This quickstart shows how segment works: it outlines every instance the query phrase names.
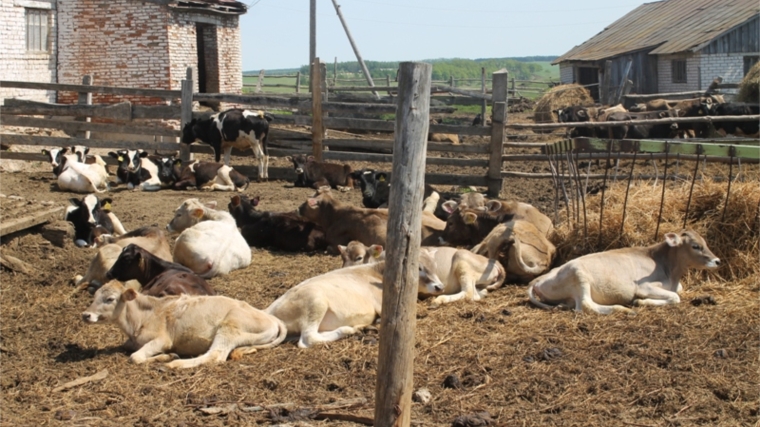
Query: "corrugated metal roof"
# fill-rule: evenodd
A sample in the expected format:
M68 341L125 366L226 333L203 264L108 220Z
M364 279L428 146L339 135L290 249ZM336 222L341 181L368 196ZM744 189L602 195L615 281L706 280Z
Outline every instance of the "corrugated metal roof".
M654 48L650 54L667 54L698 50L715 38L735 27L757 16L760 12L760 2L756 0L665 0L657 2L643 4L618 20L590 39L556 59L553 63L576 60L583 61L592 61L609 58L630 52Z

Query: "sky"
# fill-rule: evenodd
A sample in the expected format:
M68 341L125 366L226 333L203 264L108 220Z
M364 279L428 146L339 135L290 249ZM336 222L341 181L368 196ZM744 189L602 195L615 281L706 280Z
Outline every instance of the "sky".
M543 55L560 55L598 33L608 25L645 2L632 0L526 0L522 1L506 0L458 1L447 0L336 0L364 60L387 61L415 61L440 58L492 58ZM249 5L248 12L240 18L243 70L296 68L309 62L309 0L241 0ZM332 63L337 56L339 62L357 60L331 1L317 0L317 55L323 62Z

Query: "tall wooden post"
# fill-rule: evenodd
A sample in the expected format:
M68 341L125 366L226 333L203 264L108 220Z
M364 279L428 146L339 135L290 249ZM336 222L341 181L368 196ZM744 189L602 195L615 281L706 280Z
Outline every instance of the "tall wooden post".
M612 61L606 59L604 69L604 74L602 83L600 87L599 96L599 100L601 104L610 105L612 93L611 83L612 65Z
M301 72L299 70L296 75L295 91L298 95L300 92Z
M501 175L503 148L504 143L506 139L506 133L505 126L507 122L508 76L508 72L505 68L493 73L492 82L493 90L492 97L493 101L492 110L492 130L490 148L490 154L488 172L488 189L487 193L489 197L498 197L502 187L503 181Z
M421 211L418 206L422 203L428 130L432 65L424 63L404 62L400 64L400 71L391 185L394 190L390 195L386 263L383 279L383 291L374 426L378 427L409 426L411 418L411 400L413 380L414 336L416 325L416 310L421 222Z
M186 71L186 79L182 80L181 85L181 113L180 132L184 128L186 124L192 121L192 114L193 92L194 88L193 79L193 67L188 67ZM180 158L183 162L187 162L193 159L193 155L190 151L190 146L187 144L180 143Z
M316 0L310 0L310 49L309 64L313 64L316 57Z
M337 57L334 58L333 76L333 80L332 84L334 88L335 87L337 86L337 72L338 64Z
M265 71L264 69L261 69L258 78L256 90L256 93L261 93L263 89L263 83Z
M481 126L486 126L487 114L487 100L483 98L481 106ZM486 72L484 66L481 69L481 90L483 95L487 94L486 81Z
M312 152L317 161L322 161L323 120L322 119L322 68L318 57L314 61L311 65L312 75L311 74L312 102Z
M92 92L80 92L78 95L78 105L92 105ZM75 136L78 138L90 139L90 131L88 130L86 131L77 131ZM93 81L92 75L84 75L82 81L82 85L92 86ZM77 121L91 122L91 118L89 117L76 118Z

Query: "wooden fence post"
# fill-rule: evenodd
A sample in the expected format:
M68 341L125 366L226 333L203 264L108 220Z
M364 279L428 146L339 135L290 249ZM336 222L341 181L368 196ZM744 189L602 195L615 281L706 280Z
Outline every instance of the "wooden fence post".
M610 105L612 93L611 86L612 60L605 60L604 73L602 85L600 87L599 98L599 102L602 104Z
M256 89L256 93L261 93L263 88L263 82L265 71L264 69L261 69L258 76L258 80Z
M455 84L453 75L451 75L449 81L449 85L450 87L454 87L454 83Z
M78 97L78 105L92 105L92 92L79 92ZM89 139L90 137L90 131L89 130L85 131L77 131L74 137ZM92 75L84 75L82 81L82 85L86 85L90 86L93 84L93 80ZM89 117L76 118L77 121L91 122L91 118Z
M413 369L417 295L419 275L418 269L421 234L421 209L424 183L429 115L432 65L424 63L404 62L400 64L400 73L391 184L394 190L390 195L386 263L383 279L383 291L376 388L374 425L378 427L409 426L411 419L411 398L413 382Z
M300 89L301 73L299 70L296 75L296 79L295 90L296 94L298 94L300 93Z
M334 58L333 77L333 87L336 87L337 85L337 70L338 66L337 57Z
M193 77L193 67L188 67L186 71L186 79L182 80L181 85L181 114L180 131L182 131L187 123L192 122L193 98L193 92L194 88ZM193 154L191 153L189 144L180 143L180 158L183 162L187 162L193 159Z
M323 118L322 113L322 86L323 79L321 75L322 71L321 63L318 56L311 65L311 77L312 115L312 151L313 155L317 161L322 161Z
M493 89L492 120L492 128L490 148L490 155L488 171L488 196L493 198L498 197L502 188L503 180L501 176L503 145L506 139L506 133L505 126L507 122L508 77L508 72L505 68L493 73L492 82Z
M483 98L481 105L481 126L486 126L487 116L487 100ZM484 66L481 69L481 91L483 95L487 95L486 80L486 72Z

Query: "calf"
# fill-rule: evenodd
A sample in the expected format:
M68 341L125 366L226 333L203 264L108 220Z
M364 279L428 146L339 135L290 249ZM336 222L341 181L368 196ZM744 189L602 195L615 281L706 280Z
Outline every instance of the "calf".
M313 156L295 155L289 158L293 164L297 177L294 186L301 187L309 187L317 189L323 186L327 186L338 189L341 191L348 191L354 188L353 181L352 169L350 165L342 165L316 161Z
M679 233L667 233L663 242L646 247L624 248L586 255L568 262L531 282L527 291L530 301L538 307L549 309L556 305L566 305L577 310L607 314L615 312L632 312L625 305L666 305L681 302L678 293L682 288L680 280L689 268L712 269L719 266L720 260L708 249L703 237L691 230L683 230Z
M188 165L183 167L180 172L173 187L176 190L186 190L190 188L196 188L211 191L215 190L224 191L244 191L248 186L250 181L247 177L231 168L220 163L194 161Z
M517 219L527 221L534 225L544 236L548 237L553 231L553 225L551 219L536 208L529 204L515 201L509 201L491 200L485 205L487 210L490 214L499 218L500 222L504 222L513 219Z
M107 180L108 174L105 163L100 156L93 157L94 163L82 163L78 154L74 153L63 154L61 160L61 171L57 178L57 183L60 190L81 193L101 193L105 191L102 188L109 191L109 185Z
M327 273L307 280L291 288L273 302L265 311L283 321L290 335L300 335L298 347L305 348L322 343L334 341L357 332L363 327L373 324L377 317L381 315L383 274L386 263L382 261L376 263L354 266L331 271ZM428 255L420 253L418 292L436 295L443 291L444 286L434 273L434 260Z
M635 139L660 138L673 138L677 136L678 127L678 123L662 123L664 124L644 125L641 124L614 126L609 129L609 138L622 139L628 138ZM667 110L663 111L657 111L637 113L615 113L608 115L607 121L647 120L652 119L675 118L679 117L678 110Z
M95 228L99 226L109 234L120 235L125 234L126 231L120 221L111 211L112 198L99 200L97 196L91 194L84 197L81 200L74 198L69 199L72 205L65 210L64 220L72 223L75 230L74 242L76 246L83 247L88 247L93 245L95 237L94 232Z
M710 105L703 105L703 110L706 115L715 116L731 116L754 115L760 114L760 107L756 104L732 103L716 104L714 103ZM724 134L735 134L740 133L744 135L756 138L760 129L758 120L746 121L716 121L712 122L717 131L723 131Z
M354 181L358 181L362 192L362 203L365 208L377 208L386 207L389 199L390 185L388 174L384 172L380 172L370 169L363 169L359 171L353 172L352 176Z
M557 115L559 123L584 123L593 121L593 118L586 107L582 106L572 106L553 111ZM570 137L591 137L595 136L595 130L591 127L578 127L576 128L570 128Z
M255 308L245 302L221 296L171 296L160 298L139 294L135 290L125 287L117 281L112 281L100 288L95 294L93 304L81 315L85 323L115 323L129 339L124 346L130 350L136 350L129 357L133 363L167 362L175 358L173 354L193 357L189 359L174 360L166 365L170 368L189 368L208 363L223 363L228 357L237 361L242 355L278 345L286 338L287 330L282 321Z
M235 220L229 213L215 210L216 202L204 205L197 199L187 199L176 209L174 218L167 226L167 230L171 233L181 233L176 241L173 254L174 262L184 265L203 278L210 278L220 274L226 274L233 270L247 267L251 262L251 250L237 228Z
M465 205L460 206L455 202L451 201L444 203L443 207L449 214L442 236L441 244L457 246L473 246L478 244L499 224L516 219L520 219L530 222L546 236L553 230L551 220L531 205L522 202L493 200L488 202L485 208L470 208Z
M472 248L472 252L497 260L506 268L507 280L511 282L527 283L536 277L546 272L552 264L556 250L555 246L547 239L546 234L539 230L530 222L518 219L497 225L484 239L480 244Z
M56 177L60 175L63 170L65 161L64 160L64 156L70 149L66 147L60 148L53 148L49 150L45 149L41 150L42 154L47 155L50 162L53 167L53 172ZM95 155L89 156L89 147L79 145L70 147L71 153L76 155L78 162L88 164L94 164L99 163L98 160L102 161L102 157Z
M350 241L346 246L342 245L338 245L338 250L342 260L342 267L346 267L380 261L385 259L385 253L383 247L380 245L373 245L367 246L358 241Z
M146 152L142 150L120 150L116 152L108 152L109 156L116 158L119 163L117 170L117 183L126 183L129 190L138 189L145 191L157 191L173 182L173 165L175 161L172 157L151 156Z
M461 144L460 143L459 135L455 134L430 133L429 132L428 140L432 142L450 142L455 145Z
M161 297L169 295L215 295L213 288L202 278L183 265L163 260L137 245L132 243L124 247L116 261L106 274L107 281L115 279L124 282L130 280L137 280L142 286L141 292L146 295Z
M293 212L279 213L258 211L253 208L258 202L258 197L251 201L248 197L235 195L227 207L241 229L241 233L249 246L263 248L268 247L291 252L323 250L327 248L324 232L315 223L305 220Z
M220 161L222 151L224 151L224 165L230 166L230 156L232 148L243 150L249 148L253 151L258 163L259 181L268 179L268 164L269 160L267 144L267 139L269 131L269 123L274 119L262 111L251 111L239 109L231 109L203 119L194 119L185 125L182 131L181 143L189 144L198 141L211 145L214 149L216 163Z

